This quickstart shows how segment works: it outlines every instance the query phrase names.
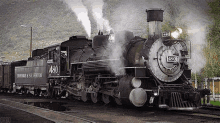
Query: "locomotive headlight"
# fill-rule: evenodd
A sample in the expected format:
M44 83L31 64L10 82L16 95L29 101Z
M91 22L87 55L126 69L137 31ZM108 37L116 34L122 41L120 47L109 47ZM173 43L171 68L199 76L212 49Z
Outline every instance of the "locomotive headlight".
M131 82L132 86L135 88L139 88L141 85L141 80L134 77Z
M153 93L154 96L159 96L159 91L158 90L154 90Z
M182 32L182 29L181 28L177 28L177 30L171 33L171 36L176 39L176 37L177 39Z
M154 92L154 96L158 96L159 95L158 92Z

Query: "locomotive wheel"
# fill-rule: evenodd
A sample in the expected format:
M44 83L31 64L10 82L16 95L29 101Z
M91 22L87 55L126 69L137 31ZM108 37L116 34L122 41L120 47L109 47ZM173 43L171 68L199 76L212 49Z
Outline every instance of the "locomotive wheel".
M26 95L29 95L30 93L28 89L26 91Z
M110 103L110 96L105 94L102 94L102 101L106 104Z
M39 96L38 92L35 88L34 92L34 96Z
M43 97L47 97L48 96L48 92L47 91L43 91L43 89L40 93L41 96Z
M87 92L83 90L82 92L81 90L81 100L84 102L88 101L88 96Z
M52 88L49 92L49 98L52 98L50 99L55 98L55 90L53 89Z
M54 90L55 96L54 94L55 98L56 99L60 99L61 98L59 94L60 94L59 90L57 89Z
M115 98L115 101L117 105L122 105L121 100L119 98Z
M28 94L28 90L26 89L24 89L22 93L23 94L27 96Z
M96 92L92 93L91 94L91 99L93 103L97 103L99 100L99 94Z

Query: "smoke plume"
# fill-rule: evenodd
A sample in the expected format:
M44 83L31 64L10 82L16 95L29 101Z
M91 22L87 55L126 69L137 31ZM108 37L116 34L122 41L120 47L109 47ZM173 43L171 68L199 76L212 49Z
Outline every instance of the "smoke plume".
M121 42L120 44L118 39L116 39L115 42L112 42L108 44L109 51L108 58L109 60L110 58L110 62L108 63L112 72L116 75L125 75L125 70L123 69L124 65L123 56L124 48Z
M103 14L102 10L103 12L103 7L104 3L103 0L94 0L94 2L93 0L91 4L92 8L92 12L93 16L95 19L98 26L97 27L98 30L110 32L111 28L112 29L109 24L109 21L103 18Z
M83 5L82 0L64 0L68 5L71 9L76 15L78 19L78 21L80 21L84 27L84 28L86 32L89 37L91 36L91 25L90 20L88 16L88 12L87 8Z
M128 31L121 31L117 32L114 32L116 33L111 35L114 35L114 40L113 42L109 42L108 47L110 51L108 53L109 59L113 59L115 60L114 62L110 62L109 64L111 68L111 69L115 74L116 75L125 75L125 69L122 67L125 67L125 59L126 61L124 54L124 53L126 49L126 47L125 47L127 42L129 42L133 37L134 39L133 33Z
M83 2L91 13L95 21L97 26L97 30L100 30L104 32L110 32L111 28L112 29L109 24L109 21L103 17L103 10L104 4L103 0L92 0L94 1L87 0L83 0Z

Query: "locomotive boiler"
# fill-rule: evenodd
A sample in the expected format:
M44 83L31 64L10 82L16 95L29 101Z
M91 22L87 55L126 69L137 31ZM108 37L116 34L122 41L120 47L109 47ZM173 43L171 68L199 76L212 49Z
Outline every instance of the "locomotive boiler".
M59 97L63 96L76 98L85 102L90 100L94 103L101 101L107 104L113 101L120 105L124 104L129 105L133 105L137 107L148 106L156 106L161 108L180 109L191 109L199 107L201 104L201 97L209 92L201 94L202 90L199 91L194 89L190 83L191 75L191 71L188 67L187 60L188 48L184 40L173 39L169 36L161 33L161 23L163 20L163 10L147 10L148 34L148 40L137 36L133 36L133 33L128 31L117 32L114 34L103 35L101 32L91 40L87 40L85 36L72 36L67 41L41 49L37 49L32 52L32 58L29 59L26 66L15 67L15 84L14 88L23 93L26 93L32 91L37 95L41 95L53 97Z

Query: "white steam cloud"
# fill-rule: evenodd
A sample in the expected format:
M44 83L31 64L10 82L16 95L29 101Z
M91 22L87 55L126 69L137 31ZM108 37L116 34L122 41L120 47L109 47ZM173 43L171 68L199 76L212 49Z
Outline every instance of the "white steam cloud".
M192 50L191 53L191 59L189 59L189 65L192 70L193 73L197 73L200 72L201 69L205 66L206 62L205 56L203 54L203 48L205 48L207 44L206 39L206 27L204 25L193 23L195 24L190 27L192 27L195 29L190 29L188 30L189 38L192 44L191 49Z
M86 32L89 37L91 36L91 25L90 20L88 16L88 12L87 8L83 5L82 0L64 0L68 5L71 9L76 15L78 19L78 22L79 20L82 24Z
M94 0L91 5L92 7L92 12L98 26L97 27L99 30L104 31L110 32L111 28L112 29L109 24L109 21L103 18L103 11L102 13L104 3L103 0Z
M103 8L104 4L103 0L91 0L93 1L88 0L84 0L83 3L85 3L88 7L89 8L91 9L92 15L96 22L97 26L97 30L100 30L104 32L110 32L111 28L112 29L109 24L109 21L103 17Z
M116 40L115 41L108 44L109 52L108 51L109 55L108 53L108 59L111 59L110 63L109 61L109 65L110 67L112 72L116 75L125 75L125 70L123 69L124 65L123 57L124 47L121 42L120 44L119 41L116 37Z
M204 68L204 67L206 63L206 59L204 55L203 54L203 50L207 45L207 40L206 36L208 32L208 28L206 27L211 24L211 20L209 20L209 16L207 14L207 9L203 9L206 8L208 8L206 1L203 1L203 6L198 3L202 1L196 0L194 4L194 5L190 3L184 2L180 2L179 5L179 11L181 11L181 15L180 13L179 16L175 18L176 22L175 25L179 25L184 24L187 26L188 40L192 41L191 42L192 47L191 48L191 59L189 59L189 66L192 70L193 73L200 72L201 69Z

